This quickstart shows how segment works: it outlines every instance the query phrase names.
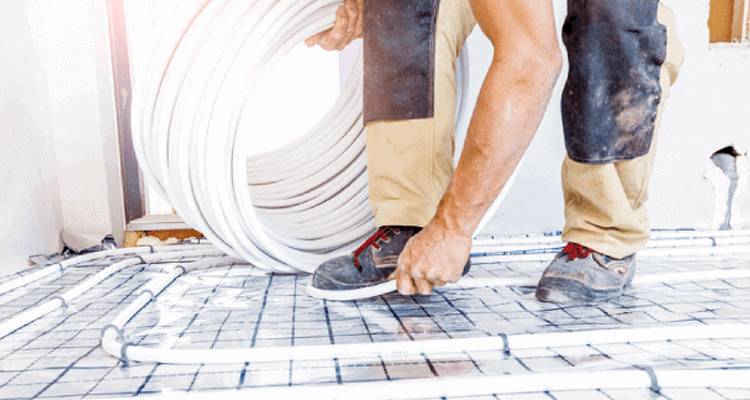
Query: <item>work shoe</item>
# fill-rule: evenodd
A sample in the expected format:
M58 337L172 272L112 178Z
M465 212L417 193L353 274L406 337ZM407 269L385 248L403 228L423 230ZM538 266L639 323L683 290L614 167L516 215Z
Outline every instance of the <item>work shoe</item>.
M569 304L589 304L603 302L615 299L622 295L627 287L632 283L636 270L635 255L621 259L615 259L576 243L569 243L556 257L544 272L536 290L536 297L540 300L546 302Z
M313 275L311 284L307 288L307 293L313 297L331 300L344 301L361 299L373 297L396 291L396 282L387 278L396 270L399 257L407 242L422 229L417 227L390 226L379 229L351 254L337 257L327 261L320 265ZM471 262L467 262L464 271L464 275L468 272Z

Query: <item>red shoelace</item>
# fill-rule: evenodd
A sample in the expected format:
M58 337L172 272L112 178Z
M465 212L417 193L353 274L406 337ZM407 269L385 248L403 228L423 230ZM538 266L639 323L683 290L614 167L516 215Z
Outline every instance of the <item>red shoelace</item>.
M586 258L591 254L592 250L580 244L571 242L569 242L562 251L566 253L571 261L580 258Z
M359 256L367 249L371 246L379 250L380 246L378 243L379 240L387 240L389 232L388 228L380 228L370 237L361 245L355 250L353 254L354 258L354 264L357 269L361 271L362 269L361 265L359 261Z

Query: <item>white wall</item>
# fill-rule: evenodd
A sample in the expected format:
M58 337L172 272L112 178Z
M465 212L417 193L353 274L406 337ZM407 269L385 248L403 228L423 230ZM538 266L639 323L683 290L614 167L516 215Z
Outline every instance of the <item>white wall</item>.
M113 232L121 243L124 222L112 75L106 1L95 0L62 1L56 0L27 0L35 12L32 23L38 34L36 38L41 49L46 70L51 105L49 113L55 147L64 227L67 238L74 236L84 239L78 246L95 245L104 236Z
M679 80L673 89L658 141L657 167L651 186L651 199L649 205L653 227L660 228L693 227L706 228L710 225L714 207L713 187L703 178L711 153L731 143L743 151L750 149L750 47L741 45L712 47L708 43L708 1L664 0L674 9L678 22L679 34L686 47L687 57ZM495 233L521 233L556 230L561 228L563 221L563 206L559 172L564 153L560 108L560 92L567 72L567 68L561 77L542 125L527 155L516 184L509 193L506 201L486 230ZM472 98L476 95L488 65L491 48L486 38L477 30L469 40L472 66ZM555 2L559 27L565 15L565 2Z
M62 1L50 0L0 1L0 49L3 61L0 65L0 159L2 163L0 178L3 194L0 198L0 275L23 266L28 255L60 250L62 233L87 238L82 244L95 244L105 235L113 233L120 237L124 228L118 154L116 137L110 61L106 2L98 0Z
M48 116L49 108L48 93L44 68L40 53L34 45L31 27L28 22L26 2L16 1L0 2L0 48L3 60L0 64L0 186L2 190L0 197L0 275L11 273L25 266L28 255L55 251L59 249L62 220L51 125Z

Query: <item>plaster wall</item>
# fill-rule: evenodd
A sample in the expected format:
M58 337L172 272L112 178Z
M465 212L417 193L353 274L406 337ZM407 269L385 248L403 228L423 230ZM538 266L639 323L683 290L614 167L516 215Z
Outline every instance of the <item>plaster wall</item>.
M25 267L29 255L56 251L60 246L60 235L63 224L51 124L48 114L50 108L44 65L38 48L34 46L34 33L28 19L29 11L24 1L0 2L0 47L3 61L0 65L0 186L2 190L0 197L0 274L5 275Z
M0 158L3 164L0 180L4 193L0 199L0 275L24 266L28 255L58 251L62 246L62 237L68 243L84 247L98 243L103 236L113 233L120 239L124 228L113 93L110 61L106 2L95 0L64 2L49 0L4 1L0 5L0 49L4 59L0 66Z
M42 54L48 88L50 107L48 114L52 128L64 228L67 238L75 238L78 246L95 245L105 235L114 234L121 243L124 224L115 113L106 1L96 0L65 1L47 0L31 0L27 2L37 11L31 23L37 33L36 40Z

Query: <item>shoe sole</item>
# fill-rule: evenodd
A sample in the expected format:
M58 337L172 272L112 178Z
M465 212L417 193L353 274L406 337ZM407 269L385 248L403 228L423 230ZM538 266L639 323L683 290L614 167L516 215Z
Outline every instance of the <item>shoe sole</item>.
M380 284L349 290L327 290L316 288L309 283L306 288L306 293L310 296L315 298L336 301L349 301L366 299L376 297L397 291L396 281L391 280Z
M397 292L397 286L395 280L390 280L379 284L356 289L330 290L321 289L314 287L311 283L306 286L306 292L309 296L320 299L336 301L350 301L366 299L380 296L391 293ZM463 271L462 277L466 275L470 270L471 266L468 262Z
M539 284L535 294L537 299L543 302L559 304L595 304L610 301L620 297L625 291L628 285L620 289L602 290L593 289L578 282L569 280L552 278L550 279L542 279Z

